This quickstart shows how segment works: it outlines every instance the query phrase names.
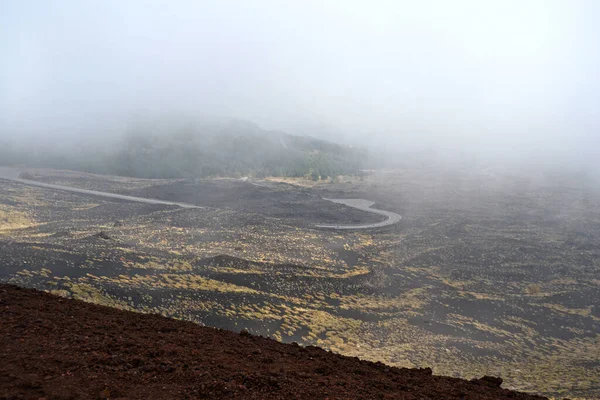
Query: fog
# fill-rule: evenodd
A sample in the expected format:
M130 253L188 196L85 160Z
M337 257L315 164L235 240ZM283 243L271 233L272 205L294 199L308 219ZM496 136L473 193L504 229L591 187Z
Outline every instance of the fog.
M104 138L118 133L131 122L159 115L183 115L198 118L225 116L251 120L266 128L364 146L387 156L414 151L433 151L486 160L538 160L546 163L595 168L600 158L599 105L600 95L600 52L597 45L600 4L594 0L460 1L246 1L49 1L5 0L0 3L0 140L34 139L50 143Z

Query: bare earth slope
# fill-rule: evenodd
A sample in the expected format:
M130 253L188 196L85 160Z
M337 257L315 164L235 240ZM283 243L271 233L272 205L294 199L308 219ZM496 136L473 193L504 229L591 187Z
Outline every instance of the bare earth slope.
M0 399L88 399L120 398L157 399L211 398L288 399L358 398L433 399L543 399L539 397L500 389L494 379L470 382L465 380L431 375L431 369L401 369L334 354L315 347L301 347L247 334L214 329L155 315L144 315L62 298L39 291L0 284Z

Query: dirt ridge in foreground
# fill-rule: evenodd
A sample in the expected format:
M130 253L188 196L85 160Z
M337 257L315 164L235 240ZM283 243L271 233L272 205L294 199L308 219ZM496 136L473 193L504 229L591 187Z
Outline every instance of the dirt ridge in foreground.
M488 377L474 381L432 375L430 369L403 369L334 354L319 348L285 344L262 337L205 327L156 315L145 315L63 298L35 290L0 283L0 399L189 399L194 398L287 399L545 399L543 397L510 391L499 387L500 379Z

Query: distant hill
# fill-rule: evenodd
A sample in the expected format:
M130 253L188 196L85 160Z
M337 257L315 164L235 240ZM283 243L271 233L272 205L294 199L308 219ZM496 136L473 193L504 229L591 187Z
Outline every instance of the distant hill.
M186 123L167 121L141 123L120 137L100 144L97 137L93 145L79 141L77 146L59 146L41 149L31 145L16 147L5 146L0 158L4 164L23 163L36 166L79 170L89 172L148 178L168 178L222 176L309 176L316 180L344 174L356 174L362 169L367 155L365 150L333 143L305 136L296 136L277 131L264 130L255 124L247 121L227 119L196 123Z

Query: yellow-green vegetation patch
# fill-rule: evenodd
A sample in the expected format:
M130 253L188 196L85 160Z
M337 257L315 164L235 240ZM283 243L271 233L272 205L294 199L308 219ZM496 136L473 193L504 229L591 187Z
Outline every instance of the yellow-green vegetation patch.
M139 269L160 271L177 272L189 272L193 270L193 268L190 262L184 260L172 259L167 260L163 259L159 259L155 257L151 257L145 262L138 262L130 261L125 258L121 258L122 264L128 268L134 268Z
M341 296L335 294L329 295L333 298L339 299L341 309L350 309L359 310L366 313L377 313L392 314L407 310L418 310L427 302L427 287L408 290L399 296L369 295L361 294Z
M582 309L569 308L559 304L544 303L540 305L553 310L562 313L576 315L593 318L600 321L600 319L592 315L591 307Z
M131 306L125 302L113 296L107 294L97 287L84 283L73 283L68 282L64 283L65 289L58 290L57 294L65 294L65 291L69 293L68 297L105 306L128 310L134 310Z
M8 234L9 231L28 228L34 226L35 226L36 222L28 212L20 211L15 208L15 207L0 205L0 234Z
M211 291L225 293L237 293L260 294L262 293L250 288L195 275L182 274L157 273L152 275L142 275L136 274L132 276L119 275L115 278L93 276L89 274L93 279L102 280L135 287L147 287L153 289L181 289L205 291Z
M101 204L95 203L87 203L89 204L84 204L75 206L71 208L74 211L80 211L89 210L97 207Z

